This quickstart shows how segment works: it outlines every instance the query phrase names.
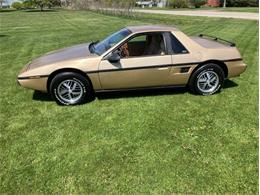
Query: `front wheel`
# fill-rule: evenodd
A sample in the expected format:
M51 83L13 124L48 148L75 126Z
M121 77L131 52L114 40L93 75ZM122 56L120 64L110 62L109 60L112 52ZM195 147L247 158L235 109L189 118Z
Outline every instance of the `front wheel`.
M192 91L193 92L202 95L210 95L215 93L218 91L219 91L223 84L225 76L223 71L222 68L215 64L205 64L194 72L191 76L189 83L189 87Z
M72 72L64 72L55 76L52 80L50 86L50 91L52 96L58 104L63 105L75 105L84 103L91 99L92 96L93 98L93 91L90 84L86 78L80 74Z

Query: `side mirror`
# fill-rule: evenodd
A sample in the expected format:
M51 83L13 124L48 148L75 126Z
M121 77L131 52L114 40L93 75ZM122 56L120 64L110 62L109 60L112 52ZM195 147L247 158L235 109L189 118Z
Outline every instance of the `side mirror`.
M120 60L120 56L118 52L113 52L109 54L106 59L110 62L113 63L119 62Z

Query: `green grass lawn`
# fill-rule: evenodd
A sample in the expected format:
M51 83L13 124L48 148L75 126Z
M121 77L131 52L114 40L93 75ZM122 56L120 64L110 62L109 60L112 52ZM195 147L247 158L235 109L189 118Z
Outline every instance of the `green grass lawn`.
M0 12L0 41L1 105L0 126L0 193L20 194L157 194L189 193L194 194L228 193L233 194L258 194L258 22L254 21L217 18L189 17L161 15L144 15L134 18L122 18L83 11L31 12ZM100 39L127 25L144 24L163 24L177 26L190 36L202 33L214 35L228 40L235 41L248 67L244 74L227 82L221 93L206 97L193 95L183 89L129 93L102 94L94 101L88 104L72 107L64 107L58 106L46 96L17 86L16 77L21 68L30 60L45 53L59 48Z

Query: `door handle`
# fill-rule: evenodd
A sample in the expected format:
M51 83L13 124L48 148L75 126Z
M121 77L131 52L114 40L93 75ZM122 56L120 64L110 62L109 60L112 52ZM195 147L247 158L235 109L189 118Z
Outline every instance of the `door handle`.
M162 68L158 68L158 70L167 70L169 68L167 67L160 67Z

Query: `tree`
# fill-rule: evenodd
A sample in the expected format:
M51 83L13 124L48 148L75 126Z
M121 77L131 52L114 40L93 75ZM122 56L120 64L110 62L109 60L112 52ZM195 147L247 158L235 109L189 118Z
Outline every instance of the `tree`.
M18 10L23 8L23 4L20 2L13 2L11 6L12 8L17 9L18 9Z
M226 5L226 0L223 0L223 6L225 9Z
M34 6L33 4L32 1L28 0L25 0L23 3L23 8L27 9L35 7Z
M60 0L26 0L25 3L26 1L27 5L36 6L34 7L39 7L42 12L44 9L44 7L48 7L49 9L55 6L61 6L61 4Z
M40 7L40 10L43 11L43 8L48 4L48 0L32 0L33 4L38 7Z
M71 0L71 6L75 9L87 9L96 10L105 13L110 13L122 15L130 15L135 4L135 0Z
M0 0L0 8L2 8L3 4L4 2L5 4L5 0Z

